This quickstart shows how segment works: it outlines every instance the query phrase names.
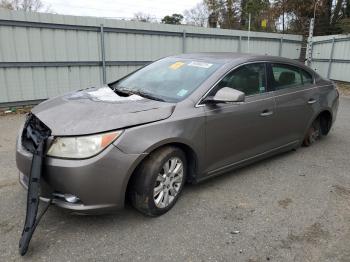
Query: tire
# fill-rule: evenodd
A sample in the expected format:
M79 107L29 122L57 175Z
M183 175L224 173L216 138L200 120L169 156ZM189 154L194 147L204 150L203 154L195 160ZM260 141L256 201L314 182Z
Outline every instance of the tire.
M322 137L322 133L320 119L319 117L316 119L315 119L311 126L309 128L305 137L303 141L303 145L307 147L310 146Z
M187 171L187 163L185 153L177 147L169 146L157 150L149 155L135 172L131 182L130 195L132 205L139 211L149 216L159 216L167 212L174 206L180 195L186 179Z

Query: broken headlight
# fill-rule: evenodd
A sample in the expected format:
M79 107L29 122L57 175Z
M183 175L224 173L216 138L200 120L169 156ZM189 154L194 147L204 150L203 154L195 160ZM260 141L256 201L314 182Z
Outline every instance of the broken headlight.
M49 156L63 158L79 159L91 157L99 153L103 150L114 141L121 135L122 131L116 131L112 132L85 136L71 137L56 137L48 151L47 155Z

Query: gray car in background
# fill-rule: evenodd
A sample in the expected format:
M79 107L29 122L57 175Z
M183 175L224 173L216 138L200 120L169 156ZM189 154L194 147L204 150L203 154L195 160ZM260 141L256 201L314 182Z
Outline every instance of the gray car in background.
M160 215L171 209L176 202L186 181L194 183L288 150L296 149L303 144L308 146L328 133L336 117L339 95L335 86L331 81L322 78L309 68L293 60L276 57L228 53L200 53L167 57L150 64L107 86L85 89L48 100L35 107L29 115L25 127L21 129L18 137L16 158L22 186L27 187L32 157L29 149L32 143L27 138L28 127L39 132L50 131L51 135L47 141L41 193L43 199L54 197L53 204L79 213L104 212L123 207L127 196L135 208L150 216Z

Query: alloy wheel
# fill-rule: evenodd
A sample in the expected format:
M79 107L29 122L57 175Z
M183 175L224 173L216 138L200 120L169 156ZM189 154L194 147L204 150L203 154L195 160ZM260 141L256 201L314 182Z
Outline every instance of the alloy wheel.
M165 208L171 204L180 191L182 185L183 179L183 163L181 159L177 157L173 157L164 163L162 168L157 177L155 185L153 192L154 200L155 205L159 208Z

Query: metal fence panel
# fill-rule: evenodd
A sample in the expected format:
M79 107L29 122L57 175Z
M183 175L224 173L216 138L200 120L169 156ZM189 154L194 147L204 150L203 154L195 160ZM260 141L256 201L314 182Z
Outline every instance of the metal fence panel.
M330 79L332 79L346 82L350 82L350 75L349 77L350 71L350 61L347 63L333 63L331 68L330 75Z
M328 65L328 63L320 62L313 61L312 64L312 68L319 74L324 77L328 76L327 75Z
M321 36L313 37L312 46L312 52L311 67L316 71L323 77L335 80L350 82L350 35L330 35L328 36Z
M141 66L108 66L106 67L107 71L107 82L111 82L116 80L128 74L129 73L134 71L138 69Z
M0 10L0 105L12 102L44 99L59 95L66 92L91 86L97 86L109 81L113 81L135 70L144 64L162 57L187 52L248 52L248 37L249 39L249 52L258 54L279 55L294 59L299 58L302 37L297 35L287 35L267 33L194 27L190 26L157 24L88 17L82 17L15 11Z

